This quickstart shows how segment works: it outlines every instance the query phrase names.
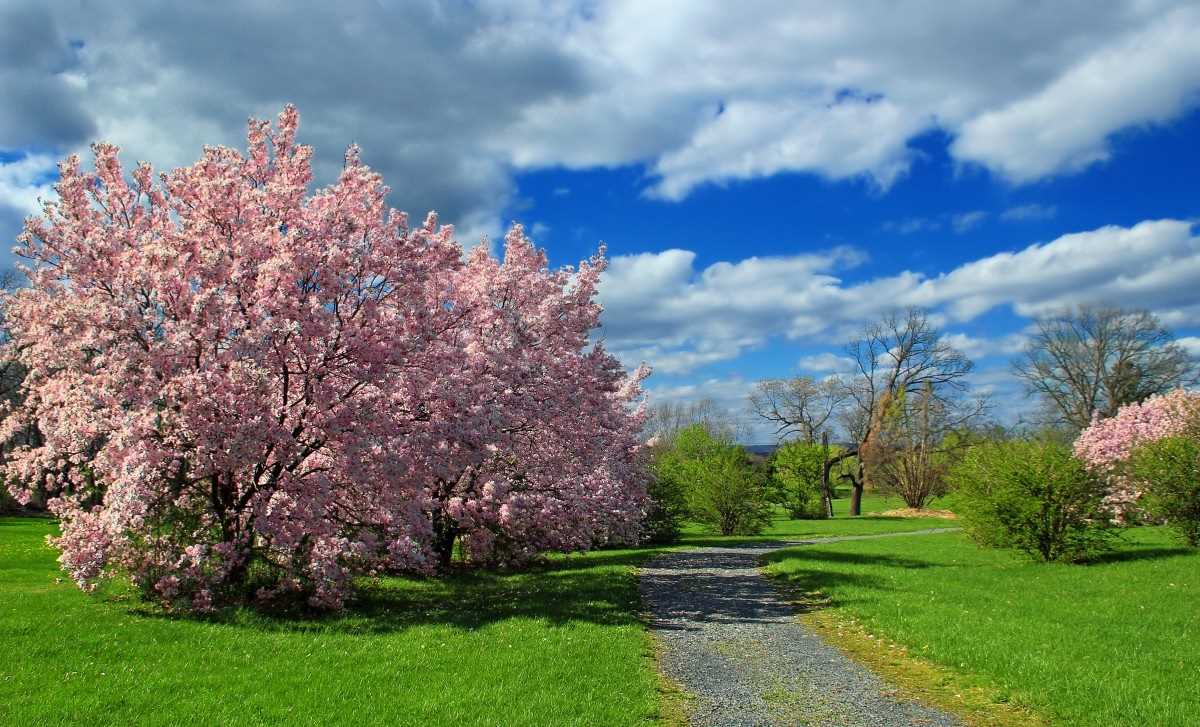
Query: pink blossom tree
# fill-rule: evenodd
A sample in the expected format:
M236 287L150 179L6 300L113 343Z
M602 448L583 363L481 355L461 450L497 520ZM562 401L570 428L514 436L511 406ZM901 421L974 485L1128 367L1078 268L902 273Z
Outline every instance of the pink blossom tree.
M1121 407L1114 416L1104 419L1094 418L1091 425L1081 432L1074 445L1074 454L1091 468L1109 476L1111 489L1107 501L1122 518L1133 510L1142 493L1140 486L1119 471L1138 445L1185 433L1190 421L1200 412L1200 393L1178 389L1167 393L1149 397L1145 401Z
M61 164L58 196L19 238L31 285L5 301L15 356L27 370L21 405L6 416L0 436L37 424L42 444L15 448L3 467L12 492L22 498L35 483L48 489L62 528L60 561L82 587L91 589L104 574L127 572L144 592L177 607L205 610L223 601L301 593L316 607L340 607L355 574L379 569L429 571L446 561L459 537L476 563L553 549L572 549L631 534L643 500L635 440L640 414L630 408L643 372L627 380L616 361L586 341L600 313L593 301L600 260L574 274L550 271L517 227L502 265L480 248L465 262L451 230L431 214L419 228L384 203L388 190L351 147L337 183L309 196L311 149L295 143L299 115L289 106L273 130L268 122L250 122L247 154L212 146L196 164L155 178L149 165L140 163L127 181L112 145L97 144L95 173L84 173L74 156Z

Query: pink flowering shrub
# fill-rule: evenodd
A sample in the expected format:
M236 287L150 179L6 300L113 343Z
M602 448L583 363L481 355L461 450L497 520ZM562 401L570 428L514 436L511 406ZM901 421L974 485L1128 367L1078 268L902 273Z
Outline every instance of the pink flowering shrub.
M1200 410L1200 393L1179 389L1165 394L1152 396L1141 403L1126 405L1110 418L1094 420L1090 426L1081 432L1074 445L1074 454L1092 469L1107 475L1110 487L1107 502L1122 520L1134 512L1144 488L1136 479L1128 477L1121 469L1139 445L1182 434Z
M253 595L266 600L300 593L315 607L340 608L356 575L384 570L429 572L448 562L459 541L469 563L519 562L548 549L570 550L635 537L645 492L636 436L643 414L633 407L645 370L627 377L615 359L587 340L600 315L594 299L602 258L574 270L552 271L518 226L508 235L503 261L480 245L468 257L433 214L413 229L404 214L385 207L387 189L351 148L336 183L309 195L311 149L295 143L299 115L289 106L277 123L250 122L247 153L211 146L195 164L155 178L149 165L140 163L127 181L114 146L97 143L95 172L84 172L75 156L61 163L58 195L18 238L31 284L3 301L13 337L9 353L27 369L20 405L6 413L0 437L37 425L41 443L17 446L4 461L4 479L19 500L44 487L62 526L60 563L85 590L107 575L126 573L149 596L174 607L202 611Z

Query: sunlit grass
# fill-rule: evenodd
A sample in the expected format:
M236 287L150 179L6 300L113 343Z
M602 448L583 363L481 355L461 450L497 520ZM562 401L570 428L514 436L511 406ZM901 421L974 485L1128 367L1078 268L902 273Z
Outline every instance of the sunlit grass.
M803 600L856 620L871 632L907 647L909 652L962 673L980 676L998 700L1013 700L1031 706L1063 725L1195 725L1200 709L1200 553L1180 549L1169 533L1153 527L1129 531L1118 551L1104 561L1085 566L1034 563L1005 551L981 550L958 534L845 542L789 549L768 555L768 570Z
M0 522L0 703L0 724L292 724L635 725L658 721L658 685L641 622L633 566L652 551L608 551L556 559L544 567L521 574L475 573L430 580L389 578L367 586L361 599L342 617L308 620L273 618L242 609L212 619L174 618L110 593L90 597L64 581L42 537L53 528L49 520L2 518Z

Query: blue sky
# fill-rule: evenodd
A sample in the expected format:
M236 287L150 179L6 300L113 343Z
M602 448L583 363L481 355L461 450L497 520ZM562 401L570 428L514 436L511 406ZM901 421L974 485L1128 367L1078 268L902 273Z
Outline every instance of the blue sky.
M1033 317L1078 302L1151 308L1200 356L1200 142L1200 6L1171 1L928 4L584 2L360 3L318 4L286 14L253 2L225 9L130 2L117 14L101 6L3 0L0 8L0 155L0 234L10 240L39 197L50 195L56 160L98 138L120 143L128 156L168 167L190 162L207 143L242 144L246 116L271 116L289 101L301 108L303 140L315 146L318 182L333 177L346 144L355 142L393 188L393 203L415 215L436 208L468 243L520 220L558 265L577 262L605 242L613 263L603 285L605 343L631 365L644 358L657 369L650 386L657 400L708 398L742 412L747 389L763 377L836 372L842 343L862 324L898 305L926 306L955 344L977 361L976 386L995 395L1003 417L1017 418L1028 405L1007 370Z

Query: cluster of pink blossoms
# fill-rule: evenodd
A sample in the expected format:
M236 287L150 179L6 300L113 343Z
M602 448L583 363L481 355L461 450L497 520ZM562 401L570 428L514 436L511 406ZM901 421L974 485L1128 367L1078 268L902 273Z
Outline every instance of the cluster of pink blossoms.
M1138 485L1119 473L1119 465L1127 461L1135 448L1140 444L1183 433L1200 411L1200 393L1178 389L1165 394L1153 396L1142 402L1124 406L1111 418L1094 420L1091 425L1081 432L1074 445L1074 455L1090 467L1109 476L1110 492L1106 500L1122 520L1133 511L1142 493Z
M196 164L157 176L143 162L126 178L113 145L95 144L95 173L83 172L74 156L61 164L57 199L27 223L19 243L31 284L3 301L13 340L8 352L27 370L20 404L5 415L0 437L36 429L40 437L7 453L2 474L17 497L40 493L61 521L61 563L84 589L110 574L127 574L147 595L178 608L202 610L252 595L265 600L301 593L315 607L340 608L358 574L403 571L433 572L459 553L467 564L515 564L547 550L572 550L636 538L646 491L637 435L643 420L640 387L645 368L630 375L590 335L600 320L595 291L605 262L599 256L576 269L552 270L518 225L508 233L500 260L483 243L466 254L432 213L418 228L384 203L388 190L351 147L337 183L309 195L311 148L294 143L299 115L289 106L276 124L251 121L247 153L210 146Z

